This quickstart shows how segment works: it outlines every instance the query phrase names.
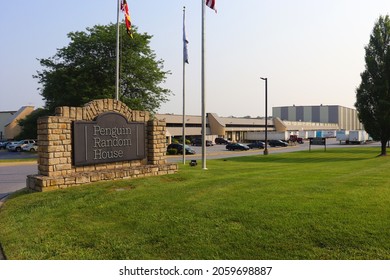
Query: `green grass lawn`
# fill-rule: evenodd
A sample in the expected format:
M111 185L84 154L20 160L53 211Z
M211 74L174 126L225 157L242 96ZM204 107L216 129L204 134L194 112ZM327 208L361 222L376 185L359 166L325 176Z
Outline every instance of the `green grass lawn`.
M22 193L9 199L0 211L0 241L8 259L208 259L337 259L390 259L390 158L377 156L379 152L377 148L360 147L289 153L253 156L207 161L208 170L202 170L200 166L192 167L179 165L180 172L173 175L121 181L107 182L45 193Z

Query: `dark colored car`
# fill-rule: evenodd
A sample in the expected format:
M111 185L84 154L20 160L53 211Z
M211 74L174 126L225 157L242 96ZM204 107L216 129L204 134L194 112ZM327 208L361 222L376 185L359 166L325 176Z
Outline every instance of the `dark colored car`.
M231 143L229 141L223 138L219 138L219 137L215 139L215 143L218 144L226 144L224 145Z
M9 143L6 141L1 141L0 144L0 149L6 149L6 145Z
M247 145L250 149L258 148L259 149L264 149L265 145L265 143L260 141L256 141L258 142L251 143Z
M239 150L243 151L245 150L249 150L250 148L246 145L245 145L238 143L231 143L226 145L226 149L230 151Z
M171 149L176 149L178 154L183 154L183 145L178 143L171 143L173 144L169 144L167 148L167 151ZM195 154L195 151L190 147L186 145L185 144L185 148L186 154Z
M299 137L296 135L290 135L289 142L301 144L305 143L303 141L303 138Z
M191 145L196 146L201 146L202 144L202 139L200 138L196 138L191 141ZM206 146L213 146L213 145L212 141L208 140L206 140Z
M268 143L270 147L287 147L288 145L289 144L281 140L268 140L270 141Z

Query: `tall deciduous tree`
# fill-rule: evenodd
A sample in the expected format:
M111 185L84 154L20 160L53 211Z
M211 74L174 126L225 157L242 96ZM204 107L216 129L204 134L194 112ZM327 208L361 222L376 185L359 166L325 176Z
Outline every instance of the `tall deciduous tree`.
M46 59L38 59L43 67L34 77L39 80L41 93L45 101L45 107L51 111L58 106L80 106L94 99L109 98L115 98L116 48L116 24L105 25L97 25L91 28L87 28L85 32L72 32L68 34L70 41L69 45L58 50L54 56ZM133 26L133 39L124 34L121 41L120 70L120 99L132 109L155 112L163 102L167 101L170 91L161 87L170 71L163 71L163 60L156 60L156 55L149 47L151 35L137 33Z
M361 83L356 92L356 101L355 106L357 109L359 118L368 133L372 136L374 140L381 141L381 155L386 155L386 144L390 139L390 20L389 16L381 16L375 24L370 39L369 43L365 48L365 55L366 69L361 75Z

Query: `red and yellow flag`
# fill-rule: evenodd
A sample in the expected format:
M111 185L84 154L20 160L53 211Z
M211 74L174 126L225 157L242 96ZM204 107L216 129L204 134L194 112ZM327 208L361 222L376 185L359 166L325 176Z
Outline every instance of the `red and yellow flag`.
M133 38L132 32L131 29L131 19L130 17L128 5L126 0L122 0L121 5L121 9L125 16L125 21L127 33L129 36Z

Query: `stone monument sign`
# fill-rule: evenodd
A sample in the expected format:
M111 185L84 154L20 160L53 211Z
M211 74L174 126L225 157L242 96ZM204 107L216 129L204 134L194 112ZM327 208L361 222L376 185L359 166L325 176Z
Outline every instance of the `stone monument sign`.
M166 163L166 142L165 133L166 125L164 121L152 119L147 111L132 111L122 102L111 99L93 100L83 107L57 107L55 116L42 117L38 121L38 174L27 176L27 187L36 191L44 191L104 180L117 180L138 177L177 173L177 165Z

